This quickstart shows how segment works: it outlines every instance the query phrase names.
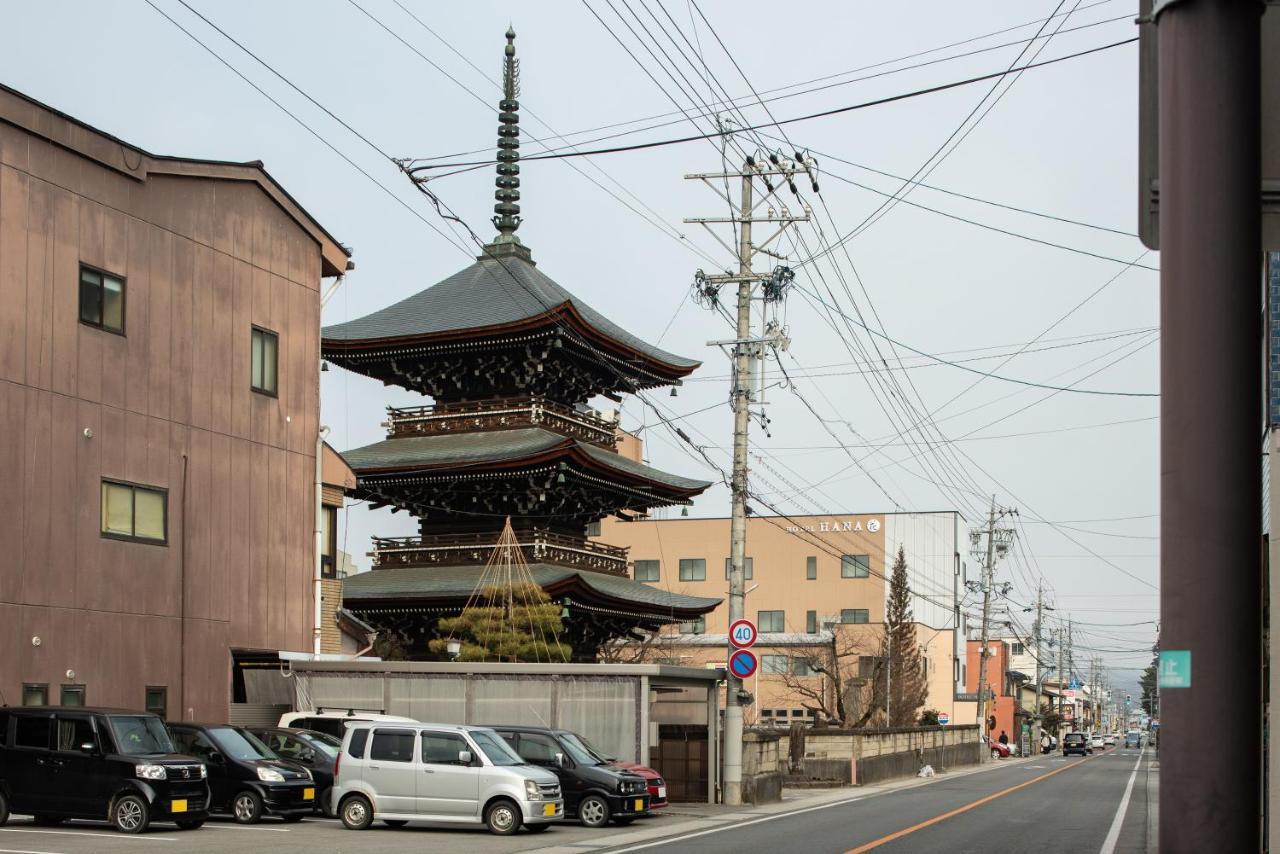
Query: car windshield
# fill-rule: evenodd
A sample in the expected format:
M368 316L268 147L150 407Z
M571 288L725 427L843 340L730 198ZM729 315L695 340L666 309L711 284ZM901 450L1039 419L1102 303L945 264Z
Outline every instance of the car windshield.
M241 760L274 759L278 756L260 740L245 730L229 727L216 727L208 729L208 733L222 752L235 759Z
M341 743L330 736L320 733L308 733L299 737L305 743L326 756L330 758L336 758L340 751Z
M470 736L489 760L496 766L507 766L527 764L505 741L492 732L483 730L472 730Z
M128 755L146 755L175 753L175 749L167 731L158 717L147 715L112 715L107 718L119 752Z
M575 733L565 732L559 734L560 740L575 763L585 765L599 765L606 764L609 760L593 748L583 739Z

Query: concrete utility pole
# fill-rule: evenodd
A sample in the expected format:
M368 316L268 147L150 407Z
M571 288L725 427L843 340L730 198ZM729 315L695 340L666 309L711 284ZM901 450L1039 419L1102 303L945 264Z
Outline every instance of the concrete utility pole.
M771 176L791 182L797 174L811 176L811 164L777 157L760 164L748 156L740 173L698 173L684 176L688 179L701 180L733 207L733 200L711 180L740 179L741 187L737 213L735 217L685 218L685 222L699 224L709 229L711 223L733 223L738 227L737 274L707 275L700 270L695 278L694 297L700 304L715 306L722 285L737 284L736 335L734 340L707 342L712 345L732 346L733 372L731 399L734 416L733 459L731 481L731 529L728 620L730 624L744 616L748 479L748 435L752 403L763 403L763 382L757 390L755 381L756 365L763 361L766 345L786 351L790 343L779 324L767 321L761 337L752 337L751 310L753 299L764 301L765 307L780 302L794 275L788 267L778 266L769 274L755 274L752 269L752 258L760 252L782 259L781 255L766 248L794 222L809 220L808 210L802 215L792 215L784 205L779 213L770 207L765 215L758 215L752 181L761 180L767 189L766 198L774 194ZM729 805L741 805L743 704L751 699L739 678L728 671L725 709L722 800ZM753 244L752 225L759 222L780 224L778 230L760 245ZM726 655L732 655L734 648L728 643ZM752 295L758 288L760 297Z
M1160 761L1162 777L1178 783L1160 787L1160 849L1171 851L1252 851L1260 849L1262 701L1260 683L1262 637L1258 542L1261 526L1260 431L1263 424L1260 319L1262 258L1262 13L1277 14L1275 6L1231 0L1156 2L1153 25L1157 35L1159 212L1161 311L1161 672L1168 661L1180 683L1161 691ZM1203 735L1231 726L1232 749L1225 750Z
M1064 669L1065 643L1063 635L1063 630L1060 628L1055 631L1058 637L1058 662L1057 666L1058 674L1058 687L1057 708L1059 721L1058 728L1060 735L1063 728L1063 703L1066 686L1066 681L1064 677Z
M980 588L983 595L982 623L980 629L980 646L978 684L978 709L983 733L990 735L988 702L987 667L991 598L994 591L993 575L996 559L1005 557L1013 540L1014 532L1012 528L996 528L996 521L1008 515L1016 514L1017 510L1003 509L998 512L993 495L986 530L973 530L970 535L973 556L981 563L981 575ZM985 534L986 540L985 555L981 547L982 538ZM1007 585L1001 593L1007 592ZM983 754L985 760L987 756L985 750Z
M1033 720L1039 723L1041 730L1043 720L1041 699L1044 674L1044 669L1041 664L1042 658L1043 610L1056 610L1051 606L1045 606L1043 595L1043 584L1039 583L1037 587L1036 616L1033 628L1035 647L1035 684L1036 688L1033 715ZM1040 734L1036 733L1034 737L1038 746Z

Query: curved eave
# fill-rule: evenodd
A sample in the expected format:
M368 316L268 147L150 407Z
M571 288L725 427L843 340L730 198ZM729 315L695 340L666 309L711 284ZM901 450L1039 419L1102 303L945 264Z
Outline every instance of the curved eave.
M678 363L659 360L602 332L587 321L572 301L565 301L545 311L516 322L479 326L417 335L355 339L322 337L322 356L336 361L344 356L372 355L389 350L438 346L552 328L563 323L590 343L623 362L636 363L671 382L676 382L700 367L701 361L683 360ZM343 365L355 371L354 365Z

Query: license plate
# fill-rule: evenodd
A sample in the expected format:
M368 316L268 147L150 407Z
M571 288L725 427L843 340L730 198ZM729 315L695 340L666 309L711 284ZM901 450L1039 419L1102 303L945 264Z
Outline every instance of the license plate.
M543 815L546 817L551 817L556 815L556 805L553 803L549 803L544 805L543 810Z
M644 811L644 801L641 799L636 799L634 803L634 807L635 811L640 812Z
M180 800L173 800L171 803L171 813L184 813L188 811L188 802L185 798Z
M665 786L658 786L658 799L665 799L667 795L667 790Z
M303 792L303 800L314 800L315 796L315 788L305 788Z

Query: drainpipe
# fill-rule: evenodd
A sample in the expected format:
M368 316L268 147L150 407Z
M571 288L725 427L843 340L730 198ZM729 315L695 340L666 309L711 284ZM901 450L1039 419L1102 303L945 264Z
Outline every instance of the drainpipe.
M322 558L324 543L323 520L323 473L322 468L324 443L331 430L328 426L322 426L318 433L316 445L315 474L315 516L314 533L315 541L313 595L314 603L313 626L313 654L318 656L322 651ZM338 557L335 553L335 565Z

